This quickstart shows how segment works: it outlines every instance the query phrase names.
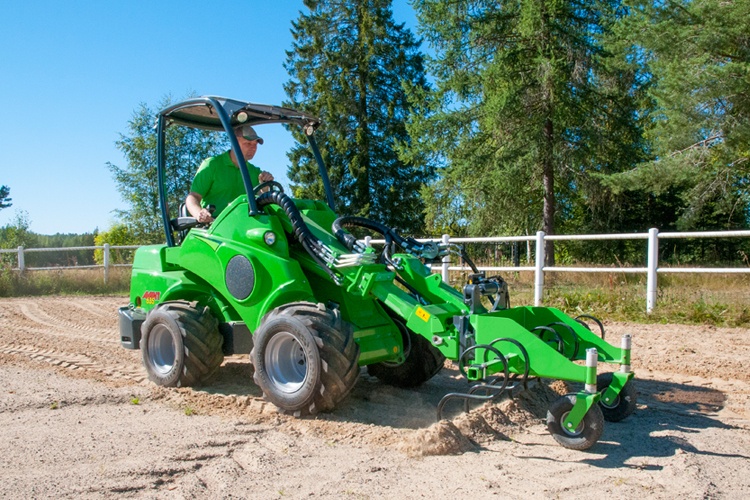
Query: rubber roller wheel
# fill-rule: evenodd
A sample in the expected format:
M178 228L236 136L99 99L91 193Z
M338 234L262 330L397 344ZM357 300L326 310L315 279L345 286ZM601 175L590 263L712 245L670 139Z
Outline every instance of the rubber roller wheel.
M566 448L577 450L587 450L598 441L603 433L604 419L601 408L597 405L593 405L588 411L576 429L566 429L563 424L564 420L572 410L576 402L576 395L565 395L558 399L550 406L547 416L547 429L557 442Z
M623 420L636 410L637 392L633 380L629 380L624 386L614 401L607 403L602 400L598 403L602 411L605 420L611 422L617 422ZM613 378L613 373L602 373L597 376L597 390L600 392L608 388L612 382Z

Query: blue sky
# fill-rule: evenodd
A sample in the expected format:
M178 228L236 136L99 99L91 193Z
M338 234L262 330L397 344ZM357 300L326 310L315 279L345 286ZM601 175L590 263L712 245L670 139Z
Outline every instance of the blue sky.
M291 46L290 24L305 8L300 0L129 1L125 2L66 0L8 0L0 5L0 95L3 101L0 111L0 185L10 186L13 206L0 211L0 227L12 222L20 211L27 212L31 231L42 234L91 232L96 228L106 230L114 221L112 210L125 208L106 164L126 165L115 144L140 102L154 108L166 94L178 99L191 93L216 95L275 105L286 99L282 86L289 78L282 65ZM288 164L285 152L294 144L290 136L280 128L258 131L266 140L252 162L283 180ZM394 0L394 19L413 28L416 18L406 0Z

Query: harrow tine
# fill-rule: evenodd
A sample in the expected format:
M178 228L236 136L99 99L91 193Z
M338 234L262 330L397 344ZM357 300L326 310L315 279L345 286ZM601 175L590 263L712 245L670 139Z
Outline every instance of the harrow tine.
M526 385L528 381L524 379L522 383L508 384L514 378L504 379L502 385L498 386L493 384L502 377L498 377L495 382L488 384L478 384L471 387L467 393L451 393L447 394L442 398L437 407L437 417L438 421L442 420L444 407L449 400L460 399L464 400L464 410L467 414L470 410L469 405L470 401L478 401L485 402L498 400L506 393L513 397L513 391L522 385L526 391L527 389ZM481 395L475 393L481 390L485 390L488 394Z
M582 318L589 319L595 322L599 328L600 332L600 336L604 341L605 336L605 332L603 324L599 319L594 316L586 314L582 314L573 319L581 324L589 330L592 331L590 327Z
M574 348L572 356L569 359L573 360L576 359L579 351L580 344L578 336L570 325L562 322L554 322L547 325L549 327L554 329L557 325L558 326L565 328L570 334L573 340L574 344Z
M552 333L555 337L556 342L557 340L557 350L559 353L564 355L564 341L560 335L555 329L548 326L537 326L530 331L538 336L542 340L544 340L543 336L543 332L546 331Z
M438 404L437 409L437 417L438 421L444 419L442 415L444 406L449 400L456 399L462 399L468 402L468 400L487 401L493 399L494 395L478 395L466 393L449 393L442 398Z
M530 360L529 355L527 350L520 342L515 339L505 337L503 338L498 338L492 341L489 345L493 347L497 344L502 342L506 342L511 343L519 349L523 355L524 363L524 371L522 377L522 383L524 390L528 390L527 382L530 370ZM513 373L514 378L517 374Z

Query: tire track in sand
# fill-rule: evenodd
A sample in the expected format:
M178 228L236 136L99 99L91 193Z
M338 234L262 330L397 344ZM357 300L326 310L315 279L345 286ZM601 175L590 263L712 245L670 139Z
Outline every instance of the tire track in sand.
M98 340L113 341L117 339L116 333L109 324L104 328L93 326L84 318L76 317L76 322L68 319L57 311L49 313L41 308L39 303L30 301L18 303L20 313L34 323L50 328L78 331L86 333L85 338L89 339L94 338Z
M116 361L107 365L85 355L50 349L45 349L26 345L6 344L0 346L0 354L4 354L25 357L33 361L46 363L73 371L89 371L101 374L112 380L125 380L140 383L147 379L140 365L127 364Z

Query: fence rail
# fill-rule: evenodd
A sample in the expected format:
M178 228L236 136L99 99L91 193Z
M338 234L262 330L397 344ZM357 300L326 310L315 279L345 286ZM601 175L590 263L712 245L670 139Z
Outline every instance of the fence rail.
M534 304L538 306L542 304L545 273L553 272L616 273L647 274L646 299L646 309L650 314L656 305L659 273L707 273L750 274L750 267L716 268L687 268L659 267L659 239L720 238L750 238L750 230L734 231L676 232L660 233L658 229L653 228L646 233L571 235L546 235L543 231L527 236L470 238L452 238L448 235L432 239L423 239L419 241L436 241L444 244L455 243L485 243L534 242L534 266L515 266L511 267L477 266L480 271L497 271L502 272L531 271L535 272L534 287ZM591 267L569 267L545 266L545 241L591 241L593 240L646 240L647 267L613 267L609 266ZM440 271L444 281L448 282L450 271L469 271L467 266L450 266L450 257L444 257L441 265L431 267L435 271ZM367 239L367 243L384 244L385 240Z
M713 268L659 267L659 239L719 238L750 238L750 230L734 231L669 232L660 233L655 227L644 233L617 234L564 235L547 235L540 230L536 235L499 237L452 237L443 234L441 238L422 239L418 241L433 241L445 244L484 243L506 243L525 242L534 245L534 266L478 266L479 271L506 272L534 271L534 303L538 306L542 304L545 273L557 272L612 273L647 274L646 293L646 311L651 312L656 305L659 273L694 273L750 274L750 267ZM545 241L595 241L598 240L646 240L646 267L624 267L620 266L580 267L545 266ZM14 270L23 271L98 268L104 269L104 279L107 283L110 267L128 267L133 264L111 264L110 254L112 250L130 250L139 248L139 245L113 245L105 244L100 246L52 248L34 248L0 249L0 254L16 253L18 266ZM43 267L26 267L24 253L39 252L72 251L78 250L103 250L103 264L97 265ZM468 271L469 267L451 265L450 257L446 255L440 265L432 266L432 270L440 272L444 281L449 282L449 271ZM364 240L368 245L386 243L381 239L372 239L368 237Z
M137 249L142 245L111 245L106 243L100 246L59 247L57 248L25 248L21 245L15 249L0 249L0 254L4 254L13 253L17 255L17 266L13 269L20 272L29 271L61 270L68 269L103 269L104 273L104 282L107 283L109 279L109 269L115 267L131 267L132 263L118 264L111 263L111 251L120 249L129 250ZM41 267L28 267L25 263L25 254L30 253L72 251L87 251L89 250L94 251L99 250L103 250L103 255L102 264L88 265L84 265Z

